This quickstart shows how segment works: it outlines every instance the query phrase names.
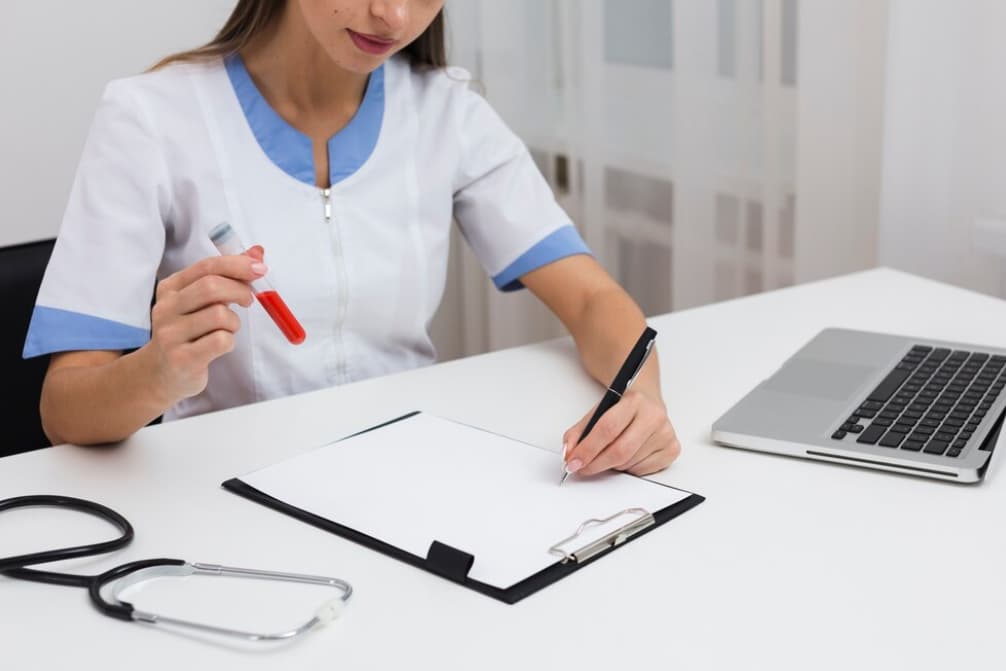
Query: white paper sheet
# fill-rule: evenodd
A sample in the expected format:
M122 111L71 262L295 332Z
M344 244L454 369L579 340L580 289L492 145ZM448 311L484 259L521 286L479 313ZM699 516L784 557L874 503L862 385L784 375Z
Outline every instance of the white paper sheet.
M423 412L381 428L339 441L239 478L245 483L279 500L382 541L425 559L434 539L476 557L468 577L504 589L559 561L548 549L577 530L589 518L605 518L630 507L655 512L688 497L689 493L628 475L615 473L582 480L571 476L560 488L561 460L556 453Z

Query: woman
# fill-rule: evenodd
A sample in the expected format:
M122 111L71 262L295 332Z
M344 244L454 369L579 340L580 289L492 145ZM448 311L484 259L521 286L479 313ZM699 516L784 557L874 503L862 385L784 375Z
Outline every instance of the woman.
M84 150L63 222L26 338L25 356L53 354L41 396L42 423L51 441L90 444L122 440L160 415L171 419L338 384L431 363L435 355L426 328L443 294L452 213L479 259L501 290L528 287L570 330L587 371L607 385L645 324L641 310L593 259L516 136L444 61L443 0L241 0L215 40L200 49L169 57L148 73L108 84ZM668 466L680 449L661 398L657 358L652 357L631 391L576 445L588 415L563 435L568 470L587 475L614 468L645 475ZM308 332L303 344L292 346L258 306L252 309L252 281L267 275ZM218 255L207 233L223 220L256 246L241 254Z

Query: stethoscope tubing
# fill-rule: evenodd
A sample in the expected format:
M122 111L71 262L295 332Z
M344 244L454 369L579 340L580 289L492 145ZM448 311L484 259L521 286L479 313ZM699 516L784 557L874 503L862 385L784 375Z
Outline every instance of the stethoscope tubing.
M30 495L10 498L0 501L0 512L16 508L45 506L65 508L97 517L117 527L121 535L117 538L103 542L0 558L0 573L19 579L69 586L87 587L92 577L28 569L29 566L108 553L126 546L133 540L134 532L132 525L119 513L103 505L82 499L60 495Z
M12 578L42 583L85 588L93 605L104 615L122 620L181 627L206 633L218 634L253 641L274 641L292 638L335 619L353 592L352 586L343 580L319 576L221 566L212 564L191 564L183 560L163 558L134 561L114 567L101 574L92 576L61 573L28 568L35 565L102 554L119 549L130 543L134 535L133 527L121 514L100 504L77 498L59 495L31 495L0 500L0 512L16 508L39 506L58 507L89 514L104 520L118 528L120 536L109 541L0 558L0 574ZM308 620L296 627L277 633L263 633L231 629L136 610L131 603L115 597L109 599L103 591L110 584L151 572L163 575L187 575L195 573L279 580L329 586L339 590L342 596L327 602Z
M62 573L33 569L28 566L108 553L122 548L132 541L134 534L133 526L119 513L103 505L90 501L62 495L32 495L11 498L0 501L0 512L11 509L29 507L58 507L89 514L104 520L118 528L121 536L111 540L97 543L19 555L0 559L0 574L16 579L63 586L81 587L87 589L92 603L103 614L123 620L132 620L133 606L126 602L114 603L106 600L101 593L103 586L137 571L156 566L185 564L184 560L159 558L132 562L115 567L101 574L92 576Z

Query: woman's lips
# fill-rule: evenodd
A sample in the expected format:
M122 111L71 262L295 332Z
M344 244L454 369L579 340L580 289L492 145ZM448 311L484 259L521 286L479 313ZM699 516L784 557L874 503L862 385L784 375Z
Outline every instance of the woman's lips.
M355 45L362 51L369 54L376 55L380 55L388 52L395 44L395 40L391 40L357 33L351 30L346 29Z

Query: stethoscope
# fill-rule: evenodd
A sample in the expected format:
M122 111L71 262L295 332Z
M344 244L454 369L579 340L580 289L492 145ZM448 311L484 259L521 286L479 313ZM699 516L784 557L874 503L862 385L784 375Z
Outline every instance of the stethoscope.
M231 567L164 558L135 561L123 564L98 575L88 576L44 571L25 567L41 564L108 553L128 545L134 537L133 526L121 515L108 507L89 501L61 495L33 495L0 500L0 512L16 508L39 506L58 507L92 515L109 522L120 530L120 537L105 542L27 554L0 559L0 574L12 578L43 583L87 588L92 603L102 614L118 619L154 625L166 625L252 641L274 641L290 639L326 624L337 618L352 595L352 585L342 580L328 577ZM203 623L169 617L137 609L119 597L125 590L145 581L165 577L183 577L193 575L230 576L328 586L341 590L341 595L324 603L309 619L299 626L277 633L261 633L220 627Z

